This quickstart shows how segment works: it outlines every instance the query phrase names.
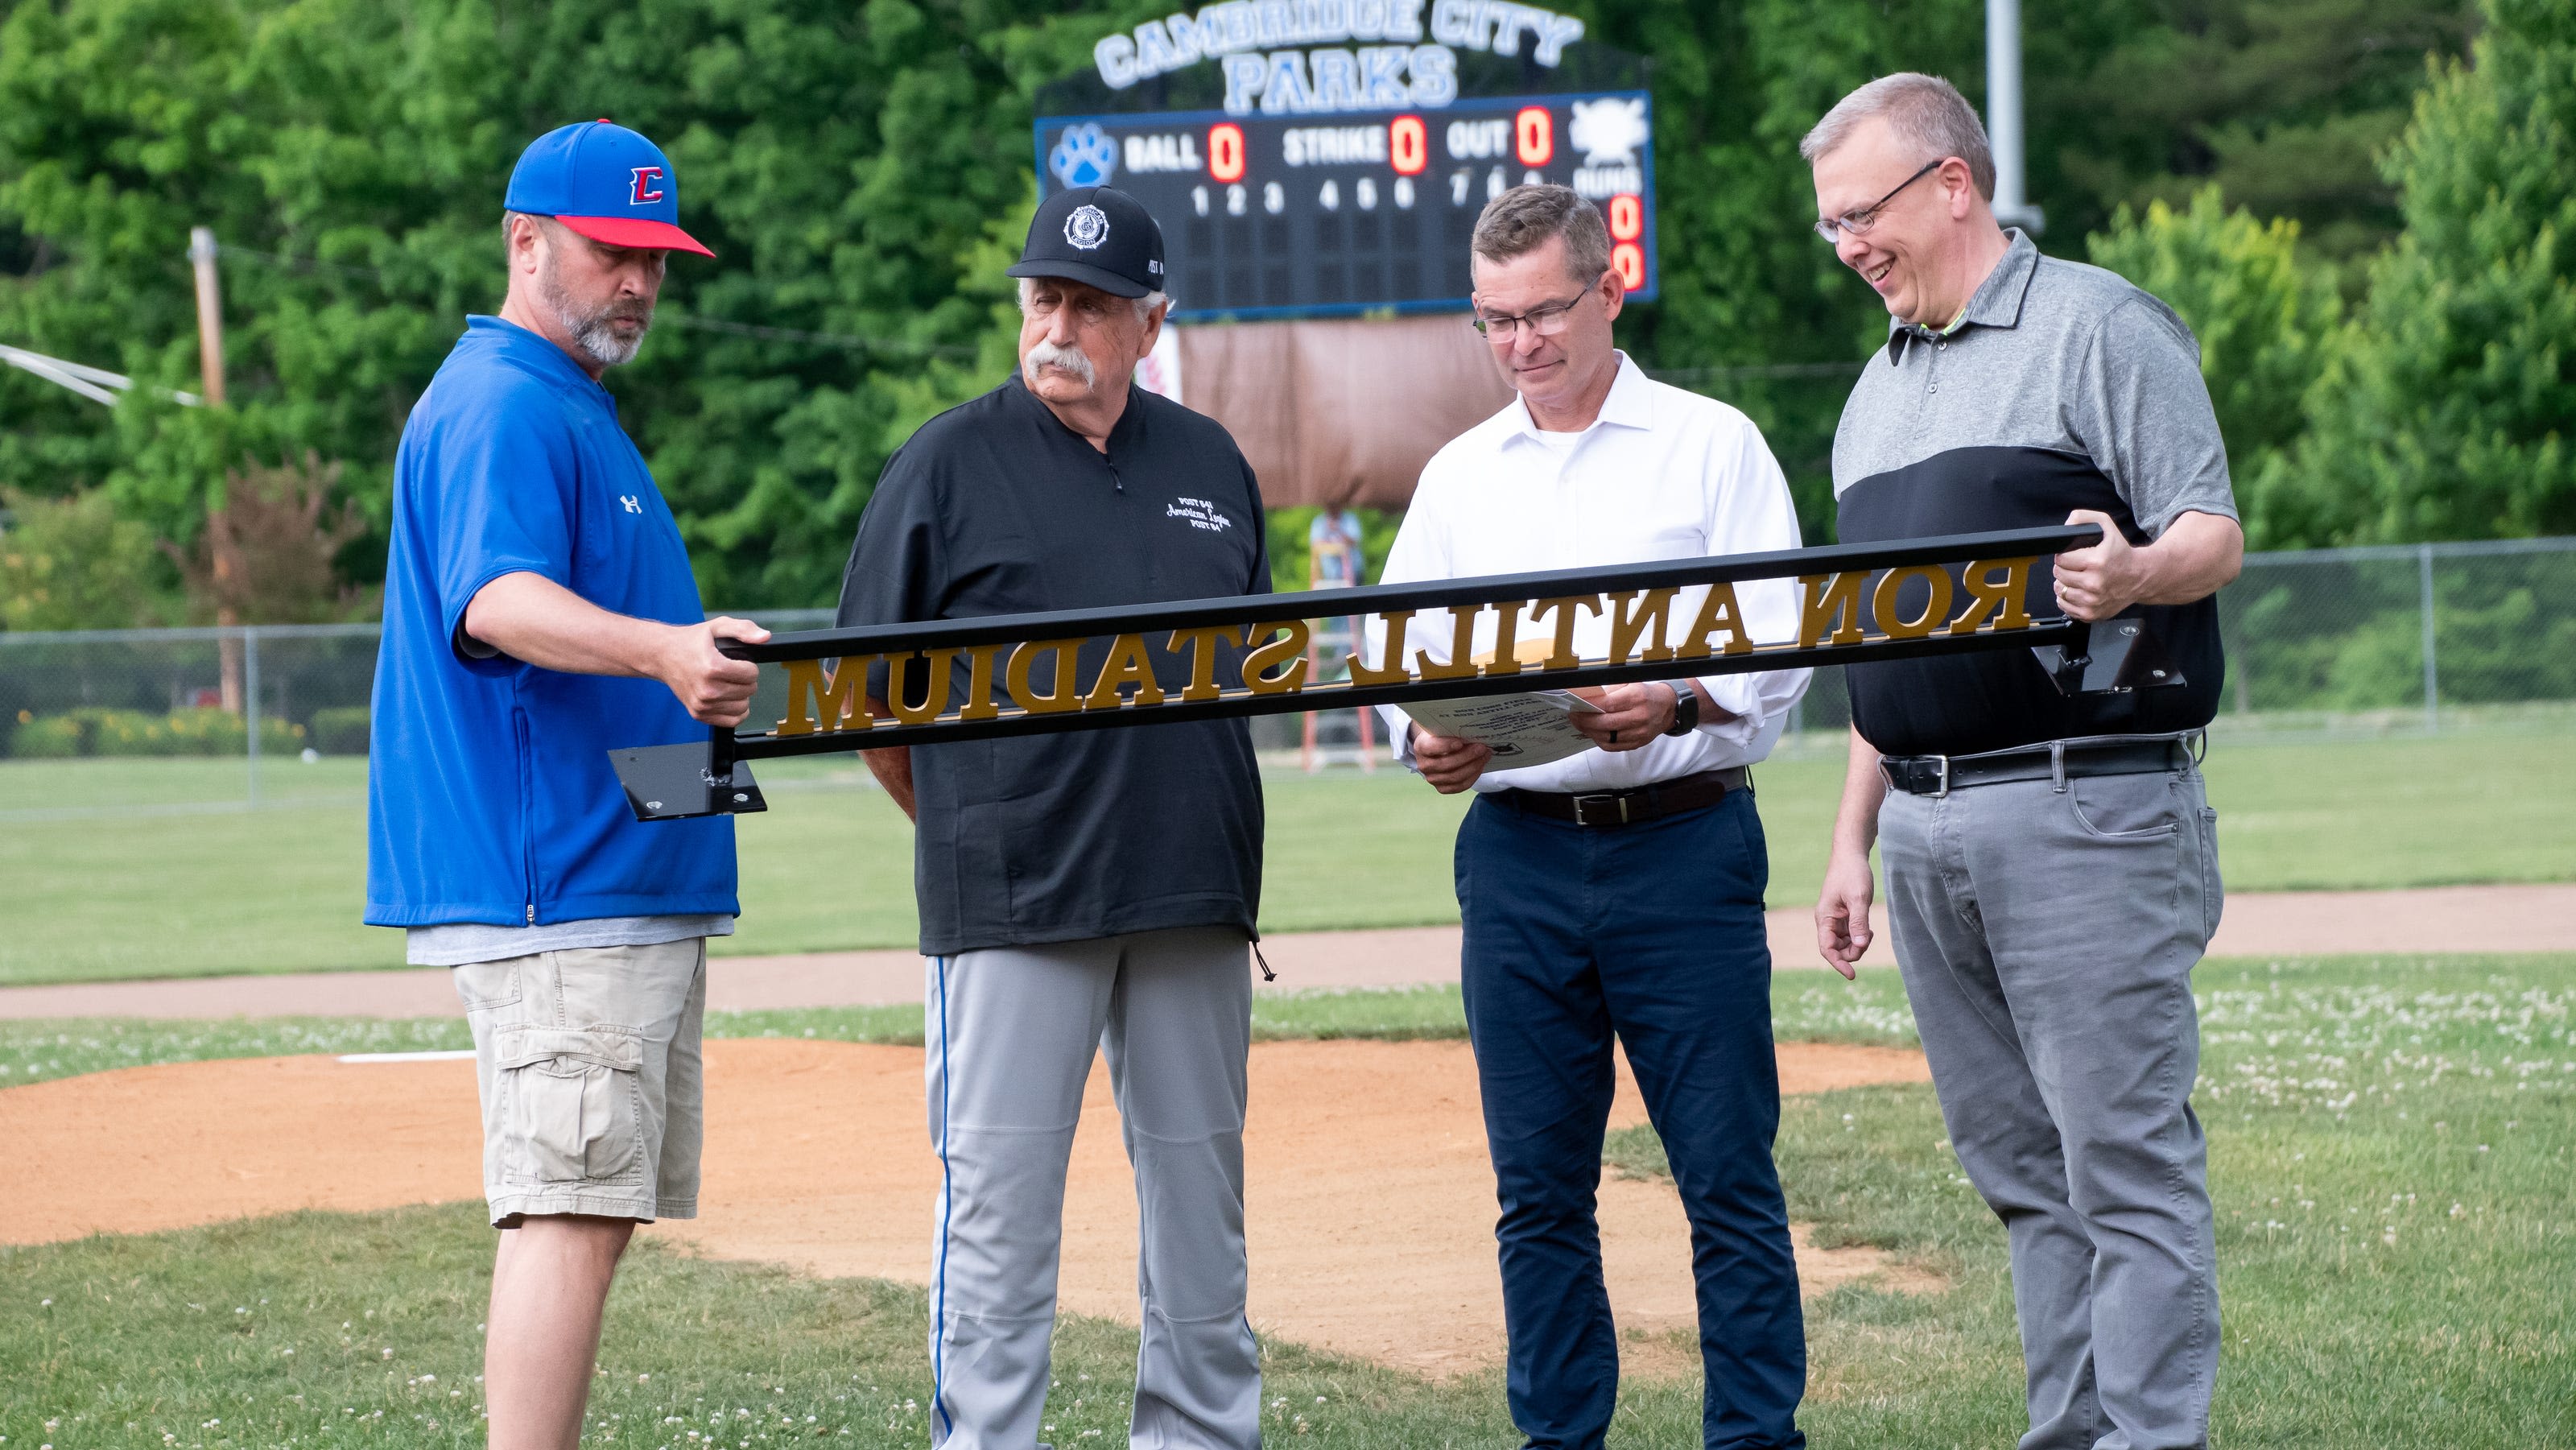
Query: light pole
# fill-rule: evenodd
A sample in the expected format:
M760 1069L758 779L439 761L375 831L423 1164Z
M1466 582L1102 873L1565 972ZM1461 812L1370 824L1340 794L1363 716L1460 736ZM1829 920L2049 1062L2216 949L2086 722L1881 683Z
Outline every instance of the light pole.
M2019 226L2034 237L2045 231L2043 210L2028 201L2025 188L2025 160L2019 0L1987 0L1987 125L1996 173L1993 209L1998 221L2007 226Z

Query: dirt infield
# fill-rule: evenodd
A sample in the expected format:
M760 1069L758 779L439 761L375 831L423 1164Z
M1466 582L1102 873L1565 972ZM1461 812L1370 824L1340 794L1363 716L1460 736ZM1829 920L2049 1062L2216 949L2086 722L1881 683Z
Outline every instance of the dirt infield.
M1470 1057L1463 1042L1260 1043L1252 1052L1248 1162L1253 1319L1266 1333L1418 1370L1453 1373L1499 1360L1502 1317L1491 1235L1494 1208ZM0 1200L0 1242L27 1243L170 1228L302 1208L360 1210L479 1197L479 1131L470 1061L358 1063L302 1057L155 1066L84 1076L0 1091L0 1142L10 1143L17 1191ZM709 1043L709 1119L701 1218L649 1230L716 1256L789 1263L819 1273L927 1281L937 1166L926 1139L920 1049L757 1039ZM1062 1293L1068 1310L1133 1321L1136 1211L1105 1073L1094 1071L1067 1194ZM1611 1179L1602 1184L1601 1217L1610 1289L1624 1330L1649 1337L1693 1324L1686 1225L1668 1185ZM1928 1080L1920 1054L1896 1049L1789 1043L1779 1053L1785 1092ZM1816 1250L1801 1238L1800 1267L1808 1293L1872 1274L1911 1288L1907 1273L1868 1250ZM1642 1121L1642 1109L1623 1067L1614 1127Z

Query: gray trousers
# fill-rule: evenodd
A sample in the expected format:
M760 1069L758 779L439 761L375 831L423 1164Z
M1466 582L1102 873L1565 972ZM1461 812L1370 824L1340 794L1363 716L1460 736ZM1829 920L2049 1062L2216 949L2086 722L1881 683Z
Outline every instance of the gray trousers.
M2021 1450L2182 1450L2204 1446L2220 1343L2213 1233L2202 1130L2188 1102L2199 1060L2196 1012L2189 979L2222 910L2212 813L2197 770L1979 785L1936 798L1891 791L1879 816L1894 948L1925 1048L1950 1138L1972 1184L2007 1227L2031 1422Z
M1251 991L1246 937L1234 928L1189 928L1034 947L988 949L929 959L926 1004L929 1131L943 1163L931 1282L932 1444L954 1450L1032 1450L1039 1442L1049 1384L1065 1180L1083 1092L1096 1048L1105 1047L1139 1199L1141 1341L1130 1436L1135 1450L1255 1450L1261 1437L1258 1347L1247 1321L1242 1142Z

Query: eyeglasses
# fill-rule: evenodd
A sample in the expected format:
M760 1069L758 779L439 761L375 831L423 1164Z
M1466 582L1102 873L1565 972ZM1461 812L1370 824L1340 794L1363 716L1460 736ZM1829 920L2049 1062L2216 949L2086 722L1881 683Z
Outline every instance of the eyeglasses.
M1510 341L1524 324L1537 336L1546 337L1562 334L1568 325L1571 310L1592 294L1589 288L1573 297L1538 307L1517 315L1495 315L1479 313L1472 318L1471 325L1490 340Z
M1869 206L1831 218L1821 218L1812 225L1816 233L1830 244L1838 244L1838 234L1845 232L1855 236L1864 235L1874 226L1881 211L1900 193L1924 176L1936 170L1951 158L1943 157L1929 162Z

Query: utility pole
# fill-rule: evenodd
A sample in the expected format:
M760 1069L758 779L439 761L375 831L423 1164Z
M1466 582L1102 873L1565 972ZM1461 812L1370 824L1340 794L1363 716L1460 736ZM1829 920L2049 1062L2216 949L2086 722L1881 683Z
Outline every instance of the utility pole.
M2045 226L2042 210L2028 201L2025 188L2025 158L2019 0L1987 0L1987 126L1996 174L1993 212L2004 226L2019 226L2036 238Z
M199 226L191 229L189 255L194 271L199 332L203 395L206 406L225 406L225 375L216 241L210 228Z
M192 227L188 255L193 267L199 330L202 388L206 407L226 406L217 244L210 227ZM219 693L222 709L242 716L248 724L251 742L254 802L258 727L255 677L245 684L245 638L238 613L229 603L217 603L216 624L227 632L218 635ZM218 598L224 594L231 568L222 548L210 549ZM209 529L219 521L209 519Z

